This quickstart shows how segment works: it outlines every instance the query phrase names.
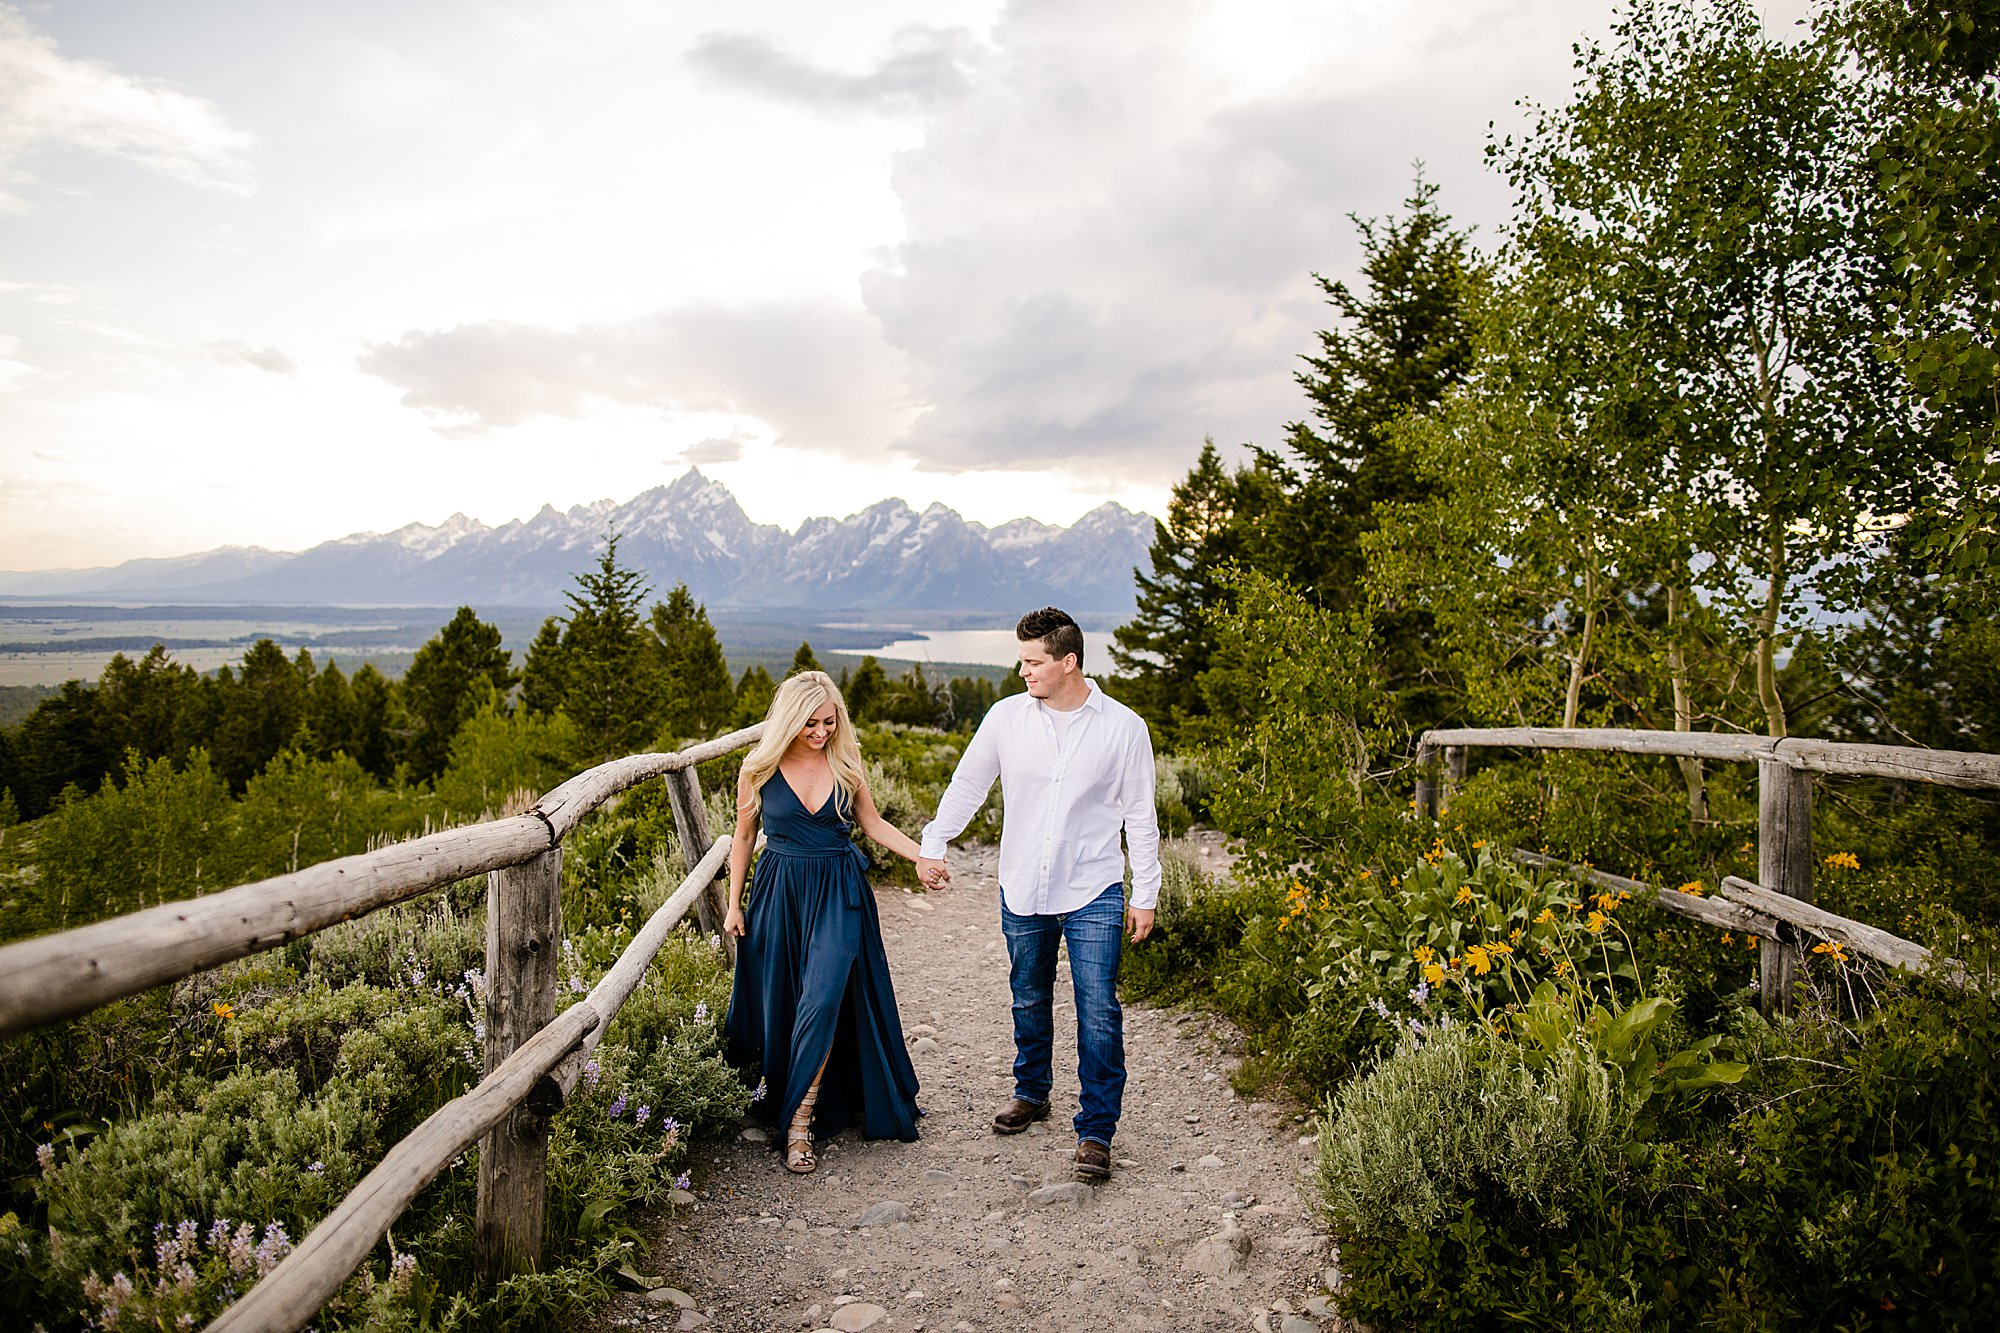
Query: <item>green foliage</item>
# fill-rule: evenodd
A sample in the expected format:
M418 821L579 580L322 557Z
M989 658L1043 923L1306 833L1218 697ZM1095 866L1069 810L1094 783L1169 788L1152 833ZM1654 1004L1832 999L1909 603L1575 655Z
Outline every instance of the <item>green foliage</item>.
M405 749L413 774L422 779L434 778L444 769L457 730L490 694L505 695L518 679L497 628L480 620L471 606L461 606L451 621L417 651L402 680L403 701L412 725Z
M685 584L677 584L664 603L654 603L649 622L652 648L662 696L660 727L669 744L685 738L704 739L726 728L738 705L722 650L704 606L693 599Z
M583 741L564 712L542 713L525 708L508 711L497 694L488 694L453 736L447 766L434 783L438 802L444 810L461 818L484 817L523 807L570 776Z
M232 884L233 862L224 851L231 845L231 807L227 785L198 751L178 772L167 760L130 758L123 782L86 797L75 787L68 788L58 808L39 824L34 851L38 873L33 904L24 908L25 919L9 923L24 933L74 925Z
M1363 726L1374 703L1368 655L1368 623L1362 614L1330 612L1262 573L1241 570L1231 578L1236 604L1217 621L1217 661L1202 681L1213 719L1230 725L1202 754L1215 780L1210 799L1218 821L1243 837L1246 858L1256 873L1274 875L1299 862L1310 866L1338 853L1359 819L1370 750Z

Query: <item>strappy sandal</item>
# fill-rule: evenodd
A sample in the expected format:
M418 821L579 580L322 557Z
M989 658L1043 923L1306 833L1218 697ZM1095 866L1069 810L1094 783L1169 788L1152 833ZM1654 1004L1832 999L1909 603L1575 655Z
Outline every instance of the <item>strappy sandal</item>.
M787 1134L785 1157L785 1168L793 1174L808 1174L816 1170L817 1162L813 1149L810 1129L820 1083L816 1079L802 1099L795 1113Z

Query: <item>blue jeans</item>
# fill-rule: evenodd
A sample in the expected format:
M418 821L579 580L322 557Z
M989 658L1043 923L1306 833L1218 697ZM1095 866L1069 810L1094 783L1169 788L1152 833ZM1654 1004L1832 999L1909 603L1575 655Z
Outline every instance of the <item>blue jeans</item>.
M1085 906L1067 914L1017 915L1001 904L1003 933L1008 947L1016 1055L1014 1096L1028 1102L1047 1103L1052 1087L1053 997L1059 944L1067 942L1078 1023L1080 1106L1073 1123L1077 1136L1109 1146L1119 1120L1126 1077L1121 1008L1116 993L1125 908L1122 884L1114 884Z

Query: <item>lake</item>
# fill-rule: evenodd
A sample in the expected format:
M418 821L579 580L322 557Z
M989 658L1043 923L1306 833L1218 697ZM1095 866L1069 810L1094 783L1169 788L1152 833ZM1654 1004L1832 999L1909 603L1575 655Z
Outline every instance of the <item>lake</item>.
M840 650L850 655L859 652L883 658L928 662L1013 666L1018 660L1018 641L1010 628L995 630L938 630L915 637L898 639L873 648ZM1100 674L1108 665L1109 634L1085 632L1085 660L1089 674Z

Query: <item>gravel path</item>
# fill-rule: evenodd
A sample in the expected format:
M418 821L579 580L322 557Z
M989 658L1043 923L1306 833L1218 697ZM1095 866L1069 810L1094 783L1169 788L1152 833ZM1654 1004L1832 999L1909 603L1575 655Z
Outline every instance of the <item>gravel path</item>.
M642 1326L733 1332L878 1329L885 1333L1033 1333L1040 1330L1241 1329L1296 1333L1339 1327L1324 1305L1331 1257L1299 1195L1310 1153L1299 1108L1243 1101L1229 1084L1242 1044L1230 1027L1206 1015L1126 1004L1128 1082L1112 1180L1095 1187L1077 1183L1070 1168L1075 1097L1074 1017L1065 965L1058 979L1055 1114L1018 1137L993 1135L989 1120L1011 1093L1011 1026L993 847L971 847L954 853L954 888L927 896L887 888L880 897L885 940L926 1112L919 1143L863 1142L849 1132L823 1145L817 1174L791 1177L755 1128L738 1140L698 1148L693 1194L654 1222L652 1268L671 1286L617 1296L595 1321L600 1329Z

